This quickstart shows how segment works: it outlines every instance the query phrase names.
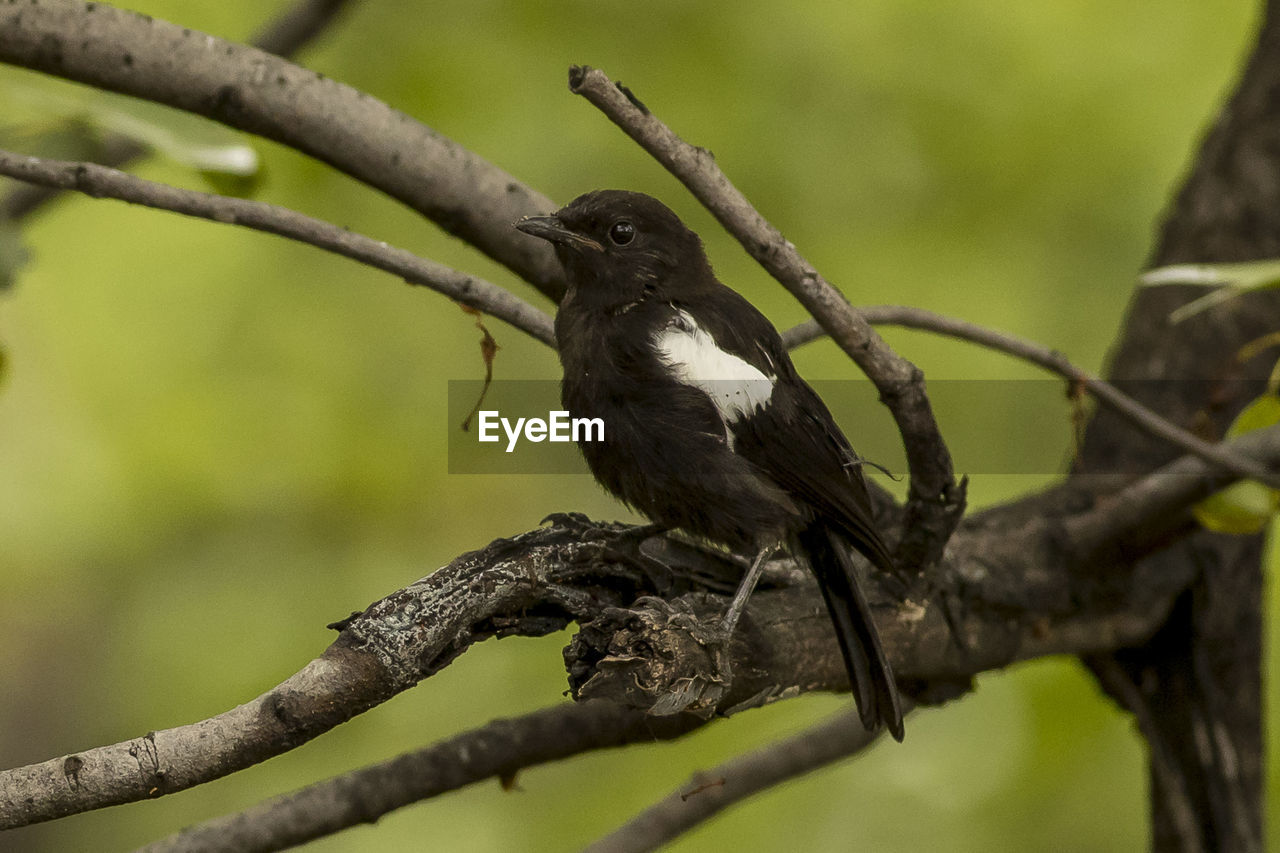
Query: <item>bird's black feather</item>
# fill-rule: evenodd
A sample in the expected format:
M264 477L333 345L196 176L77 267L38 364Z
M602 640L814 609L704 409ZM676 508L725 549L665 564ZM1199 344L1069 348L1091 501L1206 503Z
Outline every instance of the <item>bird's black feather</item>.
M904 734L902 711L898 692L866 599L858 583L843 542L833 529L811 524L796 534L798 543L806 555L817 578L837 634L863 724L871 730L883 721L895 739L902 741Z
M602 418L605 439L580 444L588 465L602 486L655 521L755 553L785 542L808 562L818 581L834 624L862 720L869 729L884 723L897 740L904 735L897 687L847 549L850 545L882 570L893 570L893 561L876 527L859 459L818 395L798 374L774 326L748 302L715 278L698 238L665 205L639 193L601 191L584 195L550 217L529 217L516 227L552 242L567 273L569 288L556 316L556 332L564 374L561 399L574 417Z

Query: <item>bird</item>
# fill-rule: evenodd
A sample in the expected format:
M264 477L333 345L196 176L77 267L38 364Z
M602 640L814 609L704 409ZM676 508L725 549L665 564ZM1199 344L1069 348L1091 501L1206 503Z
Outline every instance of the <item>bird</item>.
M767 559L784 547L808 565L816 578L839 642L862 725L873 732L883 724L898 742L904 735L901 698L848 549L857 550L880 571L895 572L894 560L876 527L861 461L819 396L797 371L775 326L747 300L716 277L699 236L663 203L641 192L598 190L581 195L555 213L525 217L514 224L519 231L550 242L565 272L567 288L555 316L555 335L562 368L561 401L573 417L601 418L604 433L578 445L598 484L662 528L676 528L754 557L721 624L730 636Z

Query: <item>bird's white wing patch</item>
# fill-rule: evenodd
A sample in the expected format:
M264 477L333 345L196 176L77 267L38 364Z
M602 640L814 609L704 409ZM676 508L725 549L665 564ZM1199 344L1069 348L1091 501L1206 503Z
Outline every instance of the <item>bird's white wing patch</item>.
M727 425L765 406L771 398L776 376L765 373L738 356L721 349L710 334L701 328L687 312L680 311L674 323L658 331L653 338L653 344L660 359L671 371L678 382L698 388L708 395Z

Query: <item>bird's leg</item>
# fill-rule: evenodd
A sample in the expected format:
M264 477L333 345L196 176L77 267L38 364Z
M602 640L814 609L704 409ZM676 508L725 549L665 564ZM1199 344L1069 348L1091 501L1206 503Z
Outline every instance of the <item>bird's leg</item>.
M727 637L731 635L744 609L748 599L758 582L765 564L780 547L778 543L766 545L760 548L740 583L732 601L721 622L721 629Z
M671 575L672 569L660 560L644 553L642 547L647 540L660 535L671 529L670 525L653 523L645 525L626 527L622 530L608 533L606 552L643 567L660 567L662 575Z
M637 568L648 579L650 586L660 594L672 587L673 568L662 560L645 552L642 547L647 540L659 536L671 529L670 525L655 523L644 525L626 527L620 531L610 531L606 536L603 553L607 556Z

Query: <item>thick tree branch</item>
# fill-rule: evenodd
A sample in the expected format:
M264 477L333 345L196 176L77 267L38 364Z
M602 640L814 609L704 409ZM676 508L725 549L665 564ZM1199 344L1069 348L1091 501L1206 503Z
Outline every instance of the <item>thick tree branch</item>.
M1110 695L1133 713L1149 751L1153 851L1167 853L1212 850L1253 851L1265 850L1262 671L1263 595L1261 537L1223 537L1200 532L1141 560L1150 572L1195 572L1196 582L1180 597L1167 623L1145 644L1085 660ZM1152 259L1153 267L1184 262L1233 262L1280 256L1280 131L1275 94L1280 86L1280 3L1271 0L1259 31L1257 45L1229 102L1220 111L1166 217ZM1262 389L1273 364L1261 357L1242 363L1235 356L1245 344L1280 328L1280 303L1271 295L1255 295L1198 315L1171 330L1170 313L1205 292L1201 287L1144 287L1134 294L1108 376L1148 407L1203 434L1221 435L1227 423ZM1165 462L1173 451L1169 444L1126 429L1117 414L1101 407L1086 432L1076 469L1078 473L1145 470Z
M1166 441L1178 448L1212 462L1239 476L1252 478L1280 488L1280 476L1247 459L1237 457L1218 444L1204 441L1143 405L1110 383L1096 377L1073 364L1061 353L1009 334L924 309L905 306L871 306L858 309L872 325L890 325L929 331L967 341L1016 357L1063 377L1091 393L1097 400L1151 435ZM826 333L817 322L810 320L783 332L783 339L790 349L822 337Z
M352 0L298 0L264 28L250 43L261 50L287 58L303 48L328 28L342 10L351 4ZM0 220L17 220L33 213L60 193L58 189L32 184L20 184L0 198ZM148 152L144 144L120 134L108 134L102 141L102 147L96 160L99 164L116 168L122 168Z
M298 674L257 699L210 720L0 773L0 829L183 790L286 751L427 678L482 639L492 636L547 634L576 621L583 627L568 653L571 681L579 698L606 697L635 708L650 708L683 693L703 716L749 707L806 690L847 689L845 669L830 639L830 628L808 573L789 570L755 595L727 650L713 631L740 567L668 537L654 540L655 549L628 555L618 526L598 526L568 515L551 525L472 552L349 620L336 643ZM1134 508L1111 513L1067 487L966 520L948 547L948 558L930 590L913 589L904 600L881 587L878 575L866 578L888 654L903 683L962 683L974 673L1051 653L1092 654L1143 642L1166 618L1173 601L1194 577L1194 566L1152 568L1142 561L1125 573L1098 571L1110 563L1105 543L1121 535L1126 556L1162 547L1174 533L1169 526L1201 492L1181 486L1176 499L1154 488L1158 473L1132 486ZM1233 450L1280 462L1280 430L1268 430L1231 442ZM1175 461L1165 475L1203 476L1211 469L1200 459ZM1095 532L1095 539L1067 532L1073 522ZM723 685L723 656L732 662L733 682ZM1092 542L1086 554L1070 547L1075 538Z
M226 224L234 224L296 240L395 274L410 283L426 286L454 300L506 322L554 348L554 333L550 316L494 284L422 258L411 253L286 208L262 202L181 189L145 180L121 171L90 163L49 160L0 151L0 175L60 190L74 190L98 198L106 197Z
M1163 738L1147 738L1149 773L1164 802L1177 836L1186 841L1182 846L1185 853L1209 853L1200 843L1200 831L1196 805L1188 789L1187 780L1170 748ZM1098 655L1089 658L1090 668L1104 688L1134 714L1139 727L1145 734L1158 732L1156 721L1138 688L1114 657L1109 655Z
M322 655L274 689L245 704L210 719L0 773L0 831L98 808L170 794L224 776L296 747L406 689L447 665L474 643L496 635L538 636L561 629L573 618L589 619L601 609L633 601L639 590L677 592L691 586L647 585L641 570L630 562L608 562L617 528L590 526L571 520L494 543L482 550L462 555L428 577L372 605L364 614L345 621L343 633ZM686 566L698 559L701 552L673 544ZM726 576L736 569L713 561L706 570Z
M510 228L523 215L547 212L554 204L497 167L422 124L370 96L263 51L99 3L76 0L42 0L38 3L0 3L0 61L187 110L284 144L311 155L400 200L522 276L555 300L563 291L562 272L548 244Z
M117 804L145 800L186 789L247 767L302 743L389 698L394 691L373 656L333 647L274 689L245 704L207 720L177 728L151 732L123 742L68 755L0 773L0 831Z
M674 175L701 201L757 262L790 291L872 381L892 413L903 437L911 478L904 536L897 555L904 568L922 568L936 560L964 510L964 485L956 483L950 454L934 417L920 370L893 352L840 293L750 203L718 167L709 151L686 143L620 85L615 85L601 70L575 65L570 71L570 90L591 102Z

